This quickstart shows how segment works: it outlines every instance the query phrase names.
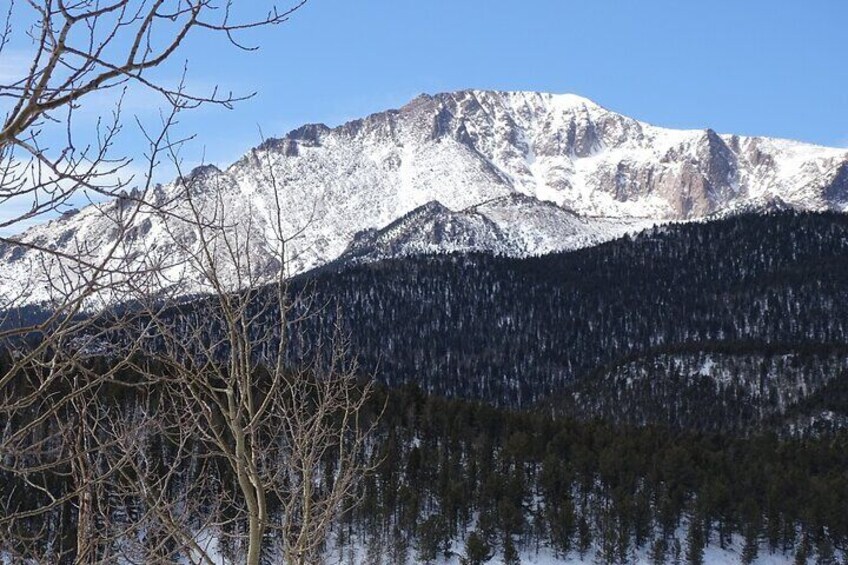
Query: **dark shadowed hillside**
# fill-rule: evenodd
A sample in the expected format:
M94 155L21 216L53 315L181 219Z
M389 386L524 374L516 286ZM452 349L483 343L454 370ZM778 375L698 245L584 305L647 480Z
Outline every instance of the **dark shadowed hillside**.
M650 421L722 429L746 426L779 414L846 370L848 334L848 217L836 214L801 214L788 212L762 216L745 215L714 222L669 226L585 250L521 260L478 255L431 256L323 271L308 280L321 301L338 302L359 361L389 385L413 382L432 393L485 400L500 405L520 407L551 399L577 413L622 418L635 423ZM671 411L668 402L681 403Z

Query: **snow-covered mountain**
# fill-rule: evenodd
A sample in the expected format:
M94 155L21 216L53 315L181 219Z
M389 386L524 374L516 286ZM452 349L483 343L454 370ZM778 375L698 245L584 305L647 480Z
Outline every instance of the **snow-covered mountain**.
M651 226L654 222L644 219L589 217L579 215L550 202L517 193L499 197L459 211L451 210L435 200L421 206L381 229L366 230L357 234L346 251L339 257L341 261L367 261L402 256L450 252L486 252L518 257L530 254L541 254L590 246Z
M260 271L271 273L280 267L267 256L266 240L271 238L278 198L285 235L298 234L289 247L291 272L301 272L344 256L361 259L431 251L478 250L521 256L571 249L594 244L652 224L726 215L737 210L762 209L775 206L819 210L848 210L848 151L782 140L719 134L711 130L674 130L653 126L611 111L579 96L523 92L462 91L418 97L400 109L382 112L332 128L319 124L300 127L282 138L268 140L222 171L211 165L197 169L185 179L157 189L155 197L159 204L178 197L171 211L177 216L187 206L179 194L188 185L194 205L220 210L232 225L249 225L268 237L255 240L251 248ZM195 231L170 217L143 213L130 233L120 236L110 220L127 202L118 201L98 205L30 229L20 239L75 254L85 250L93 260L119 237L125 238L123 256L140 261L155 254L178 266L181 255L197 243ZM12 244L0 247L0 293L8 296L28 284L33 286L33 300L47 297L32 268L40 262L35 252ZM191 281L181 281L187 290L203 290ZM170 275L175 282L183 276L176 265Z

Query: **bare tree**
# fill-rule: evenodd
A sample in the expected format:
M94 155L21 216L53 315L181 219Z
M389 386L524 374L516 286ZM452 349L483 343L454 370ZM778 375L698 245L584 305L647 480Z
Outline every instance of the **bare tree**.
M163 307L161 298L144 311L154 330L144 351L159 366L160 389L167 390L171 411L165 418L199 440L203 454L224 464L224 475L207 475L189 486L196 495L180 495L197 501L216 494L214 507L203 512L202 527L187 521L181 505L167 503L156 506L166 522L178 530L173 537L194 540L192 550L203 556L198 540L200 531L235 545L246 563L259 564L261 556L273 554L294 565L317 561L332 523L352 501L360 478L370 469L363 463L365 445L375 423L360 421L363 406L369 401L372 381L363 379L349 352L342 328L336 327L327 336L319 337L307 353L292 354L291 341L298 337L298 324L308 316L331 316L336 313L322 304L315 304L308 292L293 293L286 275L287 245L296 234L284 234L280 202L266 223L228 223L227 200L219 190L210 199L208 185L203 203L194 202L191 189L186 191L191 217L184 220L196 227L196 239L182 246L187 275L211 290L207 297L182 307ZM256 245L264 246L264 264L254 263ZM230 476L235 484L228 488L208 483ZM277 189L270 165L267 182ZM276 274L268 284L268 271Z
M178 56L180 46L198 31L217 32L238 48L249 49L238 41L239 34L258 27L282 23L305 2L281 12L271 4L268 12L253 20L238 21L234 18L247 7L234 8L232 0L221 2L211 0L29 0L10 1L0 33L0 56L11 57L14 46L24 53L19 74L0 83L0 110L5 113L0 134L0 205L27 203L23 211L0 220L0 229L8 229L48 214L66 210L69 202L84 191L88 198L122 198L136 207L153 205L146 199L155 167L159 166L164 133L173 130L175 114L207 103L228 106L246 97L220 93L215 89L208 93L189 93L183 80L169 86L159 81L154 71ZM119 272L124 264L110 265L115 253L81 249L64 253L43 242L0 236L0 244L39 252L99 272ZM126 94L141 90L157 94L166 111L158 134L124 113L123 104ZM119 139L128 122L138 122L139 132L153 146L141 163L135 163L143 178L139 181L128 170L134 159L119 153ZM115 106L91 127L77 128L75 118L83 107L111 102ZM126 213L114 219L120 232L126 231L135 213Z
M117 386L146 390L144 381L128 385L122 373L136 370L136 342L108 351L109 366L95 366L104 342L120 327L136 327L134 315L112 316L106 328L101 317L81 314L120 302L141 289L150 289L162 267L162 257L137 262L128 241L144 214L168 214L168 206L151 197L157 168L187 140L173 133L179 114L205 104L229 106L245 97L216 91L197 93L186 88L185 64L179 64L176 84L164 84L155 70L178 61L181 46L198 32L217 33L239 49L253 49L241 43L242 34L258 27L283 23L303 2L280 11L273 4L207 0L10 0L0 22L0 57L22 61L18 75L0 77L0 208L21 210L0 219L0 230L8 231L63 212L80 199L108 202L91 208L109 226L112 236L107 248L89 248L83 240L60 245L35 238L0 235L0 254L25 254L28 283L0 298L0 348L7 361L0 371L0 469L7 486L0 491L0 559L17 558L40 561L109 562L116 545L141 531L153 531L153 513L115 522L114 493L131 493L137 485L127 483L144 465L146 431L163 429L151 411L121 407L109 396ZM125 113L125 98L138 90L153 93L161 99L161 113L152 124ZM120 140L131 127L146 142L147 150L137 159L121 152ZM84 108L106 108L92 127L79 127L78 117ZM21 315L19 307L40 301L46 312L35 319ZM166 555L177 542L164 535L157 555ZM256 17L248 12L259 5L263 11Z

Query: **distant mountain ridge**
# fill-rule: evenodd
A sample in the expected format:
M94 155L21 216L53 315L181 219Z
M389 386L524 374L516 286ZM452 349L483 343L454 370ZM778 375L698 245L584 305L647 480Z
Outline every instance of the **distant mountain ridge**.
M481 203L459 211L453 211L435 200L415 209L381 229L366 230L357 234L348 248L338 259L343 262L356 262L377 260L395 257L437 253L466 252L482 252L517 257L542 254L591 246L651 226L651 222L641 219L583 217L554 204L520 194L514 194Z
M848 207L848 151L768 138L718 134L712 130L674 130L653 126L611 111L576 95L468 90L419 97L399 109L377 113L332 129L319 123L300 127L282 138L268 140L223 171L213 166L198 167L189 177L193 198L198 206L212 206L216 196L231 224L250 224L261 233L271 234L275 178L286 234L300 234L291 245L290 272L297 273L346 257L362 260L408 254L454 251L480 251L517 256L529 256L590 246L657 223L697 219L770 208L845 211ZM93 259L119 236L107 217L122 205L121 200L87 208L22 233L21 240L67 251L90 250ZM173 238L189 246L196 244L192 231L152 213L144 215L126 239L127 257L165 256L178 264L181 252ZM42 282L32 280L36 254L12 243L0 247L0 293L10 296L28 284L33 285L32 301L48 298ZM251 249L257 269L270 275L279 269L262 240ZM182 180L157 189L156 200L166 203L185 186ZM204 290L196 281L186 280L177 268L169 276L188 293ZM186 203L177 201L171 211L178 216Z

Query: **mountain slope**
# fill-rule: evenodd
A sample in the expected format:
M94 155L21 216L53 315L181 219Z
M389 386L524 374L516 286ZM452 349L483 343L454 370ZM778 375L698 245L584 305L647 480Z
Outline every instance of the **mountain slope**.
M293 365L312 358L341 330L358 367L393 388L414 384L429 394L478 400L501 407L533 409L629 425L659 424L680 429L741 434L764 428L789 433L837 428L848 422L848 322L848 215L839 213L786 213L736 215L718 221L672 224L581 250L522 259L463 253L394 258L357 264L337 263L292 279L286 359ZM277 292L273 286L258 290L250 328L259 335L282 324L277 310L262 292ZM167 311L176 327L182 327L180 318L203 319L205 308L217 306L202 299ZM123 340L122 329L99 333L89 350L96 354ZM404 221L441 217L446 213L435 204ZM156 351L163 345L153 333L143 346ZM215 326L207 326L211 342L219 342ZM260 345L273 351L279 345L270 340ZM145 332L148 325L142 315L138 327ZM452 226L464 226L461 217Z
M515 92L463 91L419 97L400 109L378 113L331 129L321 124L300 127L283 138L268 140L223 171L209 165L155 192L155 201L177 216L186 212L183 192L188 189L200 209L219 208L233 225L248 226L259 234L255 247L256 263L269 272L277 269L262 241L271 238L276 197L282 207L284 235L299 234L291 246L290 271L297 273L327 263L345 252L360 232L381 229L434 200L463 219L463 229L447 230L438 242L396 243L404 251L465 249L495 251L520 256L587 246L650 223L694 219L738 209L767 206L776 199L790 207L811 210L844 210L848 205L848 151L773 139L718 134L711 130L678 131L656 127L616 113L578 96ZM24 233L23 240L76 253L83 248L95 260L119 235L110 219L127 203L118 201L89 208ZM190 249L196 244L192 228L152 212L141 217L125 244L131 262L155 255L177 263L187 254L173 240ZM41 267L38 255L11 244L0 247L0 293L11 295L29 282L35 287L31 300L47 298L43 281L34 280L33 265ZM542 202L550 203L579 215L605 218L603 230L587 219L584 226ZM203 290L176 270L168 275L187 291ZM483 221L474 210L498 226L499 237L490 222Z
M784 212L767 215L740 215L713 222L663 226L639 235L576 251L527 259L498 258L485 255L458 255L387 260L304 276L318 304L340 304L341 325L349 332L352 350L362 367L392 386L414 383L429 393L478 399L510 407L526 407L549 402L571 414L637 424L652 422L679 427L734 432L781 422L790 409L836 379L848 378L848 215ZM332 330L339 321L333 317L325 322L313 321L300 329L306 337ZM808 405L795 416L818 419L822 406Z

